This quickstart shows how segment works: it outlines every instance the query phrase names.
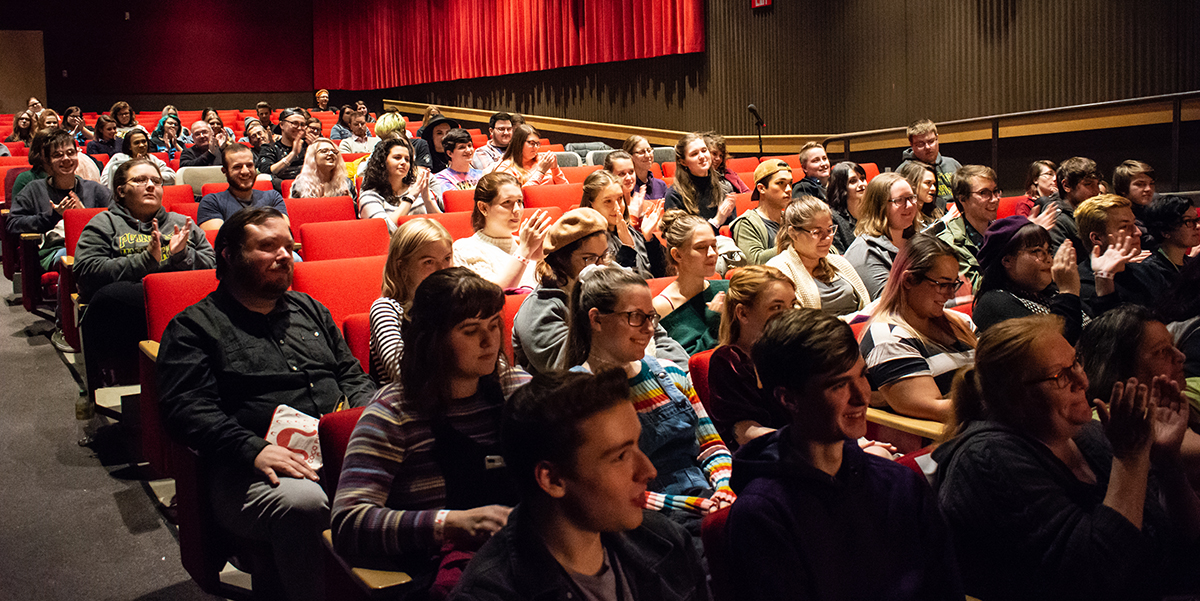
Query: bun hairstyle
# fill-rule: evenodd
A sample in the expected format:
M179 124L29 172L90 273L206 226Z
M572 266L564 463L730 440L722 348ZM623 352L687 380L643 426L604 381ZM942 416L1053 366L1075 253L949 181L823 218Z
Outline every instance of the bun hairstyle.
M581 271L569 297L567 349L565 356L566 364L555 366L560 369L566 369L584 363L589 355L592 342L589 312L593 307L602 312L611 312L616 306L624 289L633 286L648 287L646 281L633 272L621 267L592 265Z
M683 210L674 209L665 212L660 223L660 229L667 244L667 256L669 264L673 267L677 266L677 262L670 253L671 249L681 248L691 241L694 230L699 226L712 227L703 217Z

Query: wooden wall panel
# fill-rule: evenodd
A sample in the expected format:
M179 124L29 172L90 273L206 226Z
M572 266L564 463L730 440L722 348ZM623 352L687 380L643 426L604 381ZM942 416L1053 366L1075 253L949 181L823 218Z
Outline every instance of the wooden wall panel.
M549 116L685 130L716 129L726 134L751 135L755 131L745 105L755 102L768 123L767 134L826 134L899 126L925 116L939 121L1200 89L1200 43L1191 26L1200 21L1200 9L1194 0L1145 0L1137 2L1102 0L911 0L777 1L771 9L755 11L744 0L707 0L707 52L384 90L383 97L486 109L500 108Z

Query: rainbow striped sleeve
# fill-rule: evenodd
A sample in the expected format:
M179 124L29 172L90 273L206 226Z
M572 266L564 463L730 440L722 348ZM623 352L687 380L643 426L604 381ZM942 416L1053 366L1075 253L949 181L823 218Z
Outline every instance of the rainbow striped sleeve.
M708 498L679 495L670 495L647 491L645 495L645 508L653 511L676 510L688 511L702 516L706 511L705 507L708 503Z
M688 375L672 364L666 370L675 382L677 387L686 395L698 417L696 435L700 450L698 459L714 490L723 492L734 498L736 497L729 486L732 458L730 452L720 436L698 397Z

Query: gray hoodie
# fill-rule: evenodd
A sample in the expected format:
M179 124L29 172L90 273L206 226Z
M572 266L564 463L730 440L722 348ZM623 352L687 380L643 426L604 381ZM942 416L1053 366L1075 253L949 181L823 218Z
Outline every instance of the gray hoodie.
M174 235L174 227L186 228L188 217L174 213L168 213L160 207L156 216L162 237L161 256L152 257L148 251L151 238L151 223L136 220L121 203L114 203L108 210L95 216L82 231L76 250L74 271L82 298L86 300L97 290L105 285L119 281L138 281L151 273L215 268L215 254L202 229L193 226L186 250L173 256L169 255L169 242Z
M45 177L34 181L22 189L20 194L15 197L11 211L6 224L9 233L15 234L26 233L46 233L55 227L62 219L62 215L53 209L48 182ZM74 191L85 208L107 208L111 202L111 193L109 189L95 182L81 179L76 175Z

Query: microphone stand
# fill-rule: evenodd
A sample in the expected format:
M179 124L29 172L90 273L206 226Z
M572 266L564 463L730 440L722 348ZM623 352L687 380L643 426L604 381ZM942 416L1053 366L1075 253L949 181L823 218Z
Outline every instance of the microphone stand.
M755 123L758 139L759 153L758 158L761 160L763 156L762 130L765 126L765 122L760 119L756 118Z

